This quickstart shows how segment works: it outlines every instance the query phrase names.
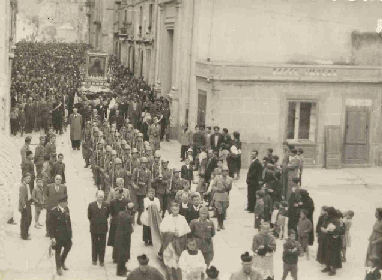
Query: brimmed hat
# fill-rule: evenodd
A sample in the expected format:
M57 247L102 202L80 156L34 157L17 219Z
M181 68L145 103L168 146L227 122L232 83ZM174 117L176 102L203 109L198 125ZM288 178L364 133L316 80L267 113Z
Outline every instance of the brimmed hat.
M217 270L215 266L210 266L212 267L209 267L206 271L207 276L211 279L217 279L218 275L219 275L219 271Z
M245 253L241 255L241 259L242 263L252 263L253 257L248 253L250 252L245 252Z
M139 256L138 255L137 259L140 265L147 265L149 262L149 258L144 254Z

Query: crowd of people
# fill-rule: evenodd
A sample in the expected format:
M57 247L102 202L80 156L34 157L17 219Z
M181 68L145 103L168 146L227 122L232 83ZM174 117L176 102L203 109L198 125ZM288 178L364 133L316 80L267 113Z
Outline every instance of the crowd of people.
M65 120L71 112L74 102L74 97L81 85L82 77L81 67L86 62L86 55L87 45L83 44L30 42L22 41L17 43L12 68L11 95L11 112L10 117L12 135L28 133L42 129L47 133L50 127L53 127L56 134L62 134L67 123Z
M112 247L112 258L116 266L116 274L131 279L165 279L158 270L148 265L149 259L145 254L138 257L140 267L129 273L126 267L131 255L131 236L139 227L144 245L153 248L166 268L166 280L191 279L218 279L219 271L212 265L214 258L214 236L225 229L231 189L236 180L240 178L241 160L240 132L234 132L232 138L227 128L211 127L199 125L192 129L184 125L180 134L182 167L170 169L169 164L160 154L160 142L169 139L170 101L162 97L156 97L154 91L141 79L137 79L115 59L111 59L110 67L112 95L106 97L101 94L90 97L75 90L70 91L68 100L73 100L68 119L73 150L81 149L86 168L91 168L96 188L96 201L89 204L88 209L92 247L92 264L104 266L106 245ZM241 255L242 269L231 276L231 280L251 279L255 280L274 279L273 266L273 255L276 250L276 238L285 239L283 247L283 280L290 273L293 279L297 279L297 265L299 257L304 255L309 259L309 248L314 242L314 231L317 235L318 248L316 260L324 266L322 271L333 277L346 259L346 249L350 244L350 231L354 211L341 212L333 207L323 207L315 229L313 223L314 203L307 190L302 188L303 160L303 151L285 143L282 163L270 147L261 161L257 150L251 151L251 161L247 175L247 211L254 215L254 228L258 230L252 241L252 253L246 252ZM55 250L57 274L62 275L67 268L65 261L72 245L72 237L65 173L64 155L56 151L55 134L62 132L48 125L45 136L40 136L40 143L33 153L30 146L31 137L27 136L21 150L23 179L20 194L19 209L21 213L20 231L22 239L29 240L28 230L32 220L31 204L35 205L35 228L41 228L39 215L46 208L46 235L52 239L52 246ZM44 59L47 50L56 48L48 44L38 44L34 46L24 42L20 47L15 73L20 72L32 86L26 97L40 96L39 91L49 93L43 97L60 96L62 88L49 91L49 87L64 85L68 78L59 78L75 70L63 67L65 73L57 73L56 84L50 84L34 86L36 77L33 63L28 63L32 59ZM367 261L368 266L380 268L382 261L380 249L382 211L377 211L377 220L369 246ZM21 78L15 85L17 103L21 92L25 89ZM63 50L86 50L83 46L65 45L57 48ZM53 68L62 58L58 55L49 60ZM74 54L72 63L77 63L75 69L80 68L79 57ZM26 59L24 63L22 58L31 56L32 50L38 53L39 46L42 53ZM72 87L78 86L78 80L72 81ZM62 102L64 111L68 103Z

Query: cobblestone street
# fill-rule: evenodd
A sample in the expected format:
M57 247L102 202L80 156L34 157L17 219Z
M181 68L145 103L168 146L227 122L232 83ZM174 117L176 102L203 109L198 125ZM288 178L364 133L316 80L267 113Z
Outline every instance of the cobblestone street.
M363 266L366 252L367 240L374 222L374 211L376 207L381 205L382 190L380 169L374 168L368 169L343 169L339 170L305 169L303 177L303 184L309 191L315 203L315 221L318 217L319 210L322 205L334 205L340 209L345 210L351 209L355 211L353 226L351 230L352 240L352 246L348 251L348 262L344 263L343 269L338 270L336 279L350 279L359 280L365 275ZM111 264L111 248L107 247L105 268L91 266L91 249L89 227L87 216L87 207L89 202L94 200L95 188L92 178L91 170L84 168L81 152L71 150L68 135L57 136L57 152L64 152L64 161L67 167L67 183L73 230L73 246L68 258L67 264L70 269L60 279L80 280L89 279L122 279L115 275L115 265ZM213 263L221 272L221 280L229 279L229 274L240 267L240 254L251 249L252 238L255 233L253 226L253 215L243 211L246 205L246 189L245 180L246 170L242 170L242 176L240 181L235 181L230 197L230 206L226 223L226 230L218 232L214 239L215 251L215 257ZM0 279L13 280L35 279L40 280L51 279L55 277L54 258L48 258L49 239L45 237L45 229L35 229L32 222L31 231L32 241L22 241L19 237L19 226L6 225L7 238L6 248L8 259L8 267L1 270ZM155 266L161 267L152 248L143 246L142 237L142 227L136 225L132 238L132 258L128 265L130 270L137 266L136 256L145 252L150 258L150 263ZM321 267L312 257L309 261L304 258L300 258L299 265L299 279L324 279L330 277L320 272ZM180 167L178 155L180 148L178 142L172 141L168 143L161 143L161 155L170 161L170 167ZM282 271L282 240L277 240L277 250L274 256L276 279L280 279ZM14 196L16 220L19 224L19 215L16 210L18 186L13 186L15 191ZM311 249L311 255L315 256L316 248L316 243ZM23 139L14 137L21 147ZM36 143L38 135L34 134L32 143ZM40 220L45 221L44 215Z

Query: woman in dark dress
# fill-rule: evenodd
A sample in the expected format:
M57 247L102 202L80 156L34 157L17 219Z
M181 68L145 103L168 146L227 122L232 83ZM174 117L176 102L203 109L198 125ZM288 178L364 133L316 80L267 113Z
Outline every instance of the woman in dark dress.
M297 189L293 192L292 192L288 201L288 230L289 232L292 228L297 234L297 226L299 219L300 215L300 211L302 208L303 201L302 203L301 198L300 191L301 190Z
M377 208L376 211L375 215L377 220L376 221L373 227L373 230L371 235L369 238L369 243L367 251L366 262L366 266L371 267L377 267L378 269L382 269L382 208Z
M301 189L300 192L302 203L302 208L306 210L307 212L307 217L311 222L313 226L313 217L314 207L314 203L307 190L303 189ZM314 230L312 230L309 235L309 245L312 246L314 242Z
M323 247L323 260L326 267L321 272L328 272L329 276L332 276L336 274L336 269L342 268L342 260L341 256L342 244L342 239L341 237L344 233L343 228L340 223L337 210L332 207L327 208L328 218L325 227L325 225L321 227L321 231L323 234L323 238L326 239L325 247Z
M325 206L324 205L321 209L321 213L318 219L318 221L316 227L317 240L318 244L317 255L316 259L320 264L324 264L323 249L326 245L326 243L323 243L326 241L323 237L324 234L321 232L321 228L324 227L326 227L327 219L327 207Z

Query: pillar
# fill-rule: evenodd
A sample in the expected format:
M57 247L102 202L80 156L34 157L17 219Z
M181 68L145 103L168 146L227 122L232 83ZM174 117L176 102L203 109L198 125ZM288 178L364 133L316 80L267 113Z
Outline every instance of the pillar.
M171 85L171 89L169 94L171 115L170 118L170 138L177 138L179 125L179 68L181 45L181 36L180 32L182 32L181 24L182 20L181 18L180 7L181 3L176 3L175 5L176 13L176 17L174 26L173 53L172 70Z

